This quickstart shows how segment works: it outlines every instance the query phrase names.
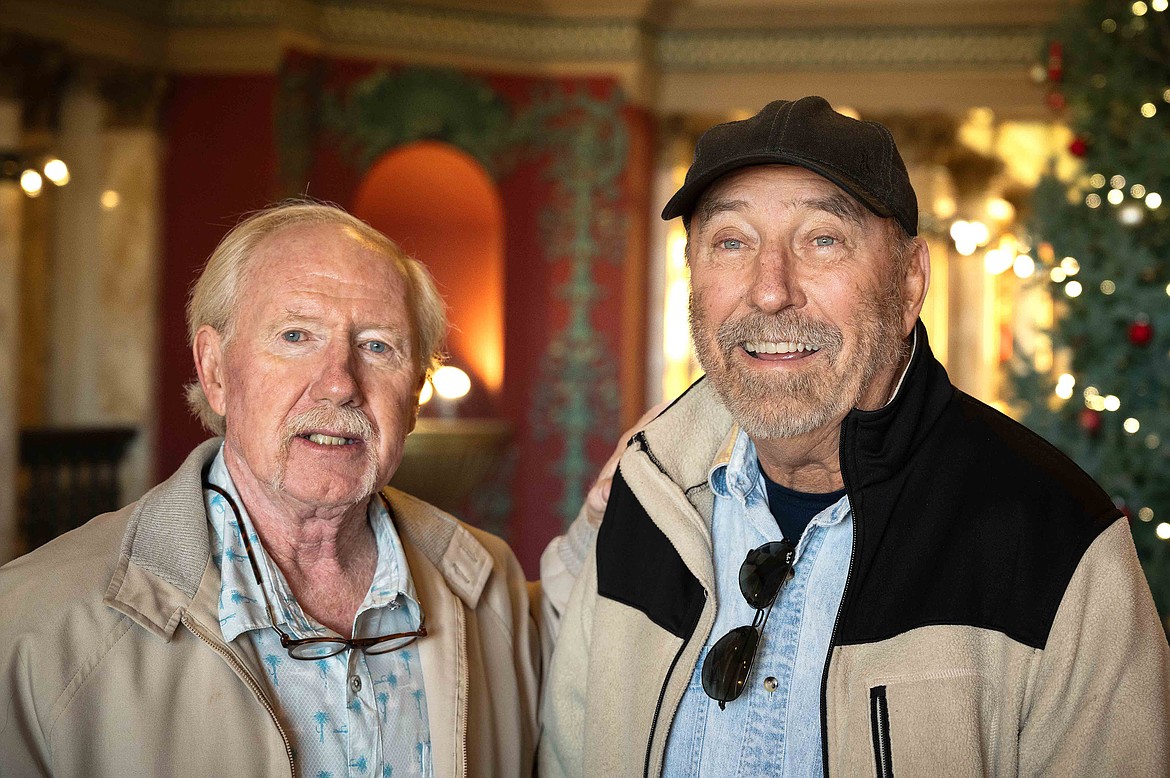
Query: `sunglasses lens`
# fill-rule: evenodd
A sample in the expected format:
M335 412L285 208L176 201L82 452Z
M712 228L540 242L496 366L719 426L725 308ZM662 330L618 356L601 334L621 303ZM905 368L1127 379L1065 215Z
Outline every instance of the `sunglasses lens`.
M747 556L739 572L739 582L742 594L750 606L758 610L766 609L771 605L791 570L795 554L795 547L787 541L773 541L765 544L748 552Z
M731 631L714 644L704 660L701 676L703 688L708 696L720 702L734 701L741 694L753 661L759 639L759 635L756 629L750 626L742 626Z

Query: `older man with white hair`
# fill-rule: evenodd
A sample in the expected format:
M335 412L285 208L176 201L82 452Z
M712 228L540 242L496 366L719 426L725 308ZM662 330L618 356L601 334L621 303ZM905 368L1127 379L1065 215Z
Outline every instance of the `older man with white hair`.
M213 253L193 292L187 318L198 379L188 396L206 426L224 437L201 444L169 479L132 505L105 516L0 569L0 773L7 775L466 775L531 774L536 735L539 643L522 572L506 544L386 485L401 461L405 436L414 428L420 388L439 357L447 324L443 304L427 271L381 234L337 207L293 202L256 213L232 230Z

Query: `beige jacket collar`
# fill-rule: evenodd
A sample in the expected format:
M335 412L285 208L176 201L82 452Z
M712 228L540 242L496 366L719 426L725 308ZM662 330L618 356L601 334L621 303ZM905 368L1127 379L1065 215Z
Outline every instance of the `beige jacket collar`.
M213 596L198 596L218 589L218 572L211 561L208 529L203 511L202 470L214 457L222 441L216 438L199 445L172 476L146 494L133 509L122 542L118 562L103 601L162 639L170 641L184 613L190 609L203 624L217 625ZM389 487L385 491L390 502L396 527L406 545L412 545L439 571L448 586L469 608L475 608L493 567L492 556L462 525L428 504ZM201 506L196 513L191 506Z

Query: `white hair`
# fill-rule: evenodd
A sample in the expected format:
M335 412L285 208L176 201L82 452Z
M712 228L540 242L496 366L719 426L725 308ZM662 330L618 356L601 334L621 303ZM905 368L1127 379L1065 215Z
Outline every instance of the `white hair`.
M413 344L420 376L437 368L443 360L443 345L447 330L446 306L428 269L400 249L398 245L368 224L335 205L302 200L281 202L249 215L224 237L210 256L192 289L187 306L188 343L192 344L199 329L206 324L216 330L227 344L233 336L240 288L259 244L265 239L288 228L309 224L335 224L350 229L364 242L385 254L396 266L407 285L407 302L411 309ZM195 380L184 389L189 406L209 431L222 436L226 429L224 417L212 409L199 382Z

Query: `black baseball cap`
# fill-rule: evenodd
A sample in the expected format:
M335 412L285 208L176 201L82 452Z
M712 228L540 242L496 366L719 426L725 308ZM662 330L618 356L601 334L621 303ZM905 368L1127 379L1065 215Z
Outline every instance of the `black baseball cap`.
M688 223L701 194L720 177L742 167L769 164L785 164L803 167L824 177L851 195L877 215L896 219L909 235L918 235L918 204L906 168L888 129L877 122L856 120L836 112L823 97L809 96L793 101L773 101L752 118L717 125L706 131L696 145L694 160L681 187L664 207L662 218L668 220L681 215Z

